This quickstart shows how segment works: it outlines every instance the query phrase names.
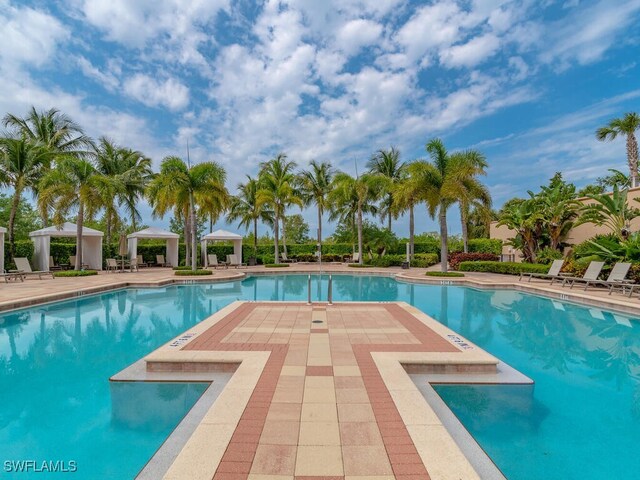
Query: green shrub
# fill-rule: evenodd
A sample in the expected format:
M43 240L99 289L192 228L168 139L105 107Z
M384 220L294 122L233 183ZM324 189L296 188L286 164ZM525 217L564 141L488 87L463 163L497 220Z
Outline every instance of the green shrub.
M291 265L286 263L281 263L275 264L277 263L273 263L269 264L265 264L265 267L268 268L283 268L288 267Z
M431 277L464 277L464 274L460 272L453 272L449 271L447 272L433 271L429 271L425 273L425 275Z
M549 269L548 265L508 262L482 261L476 262L464 262L460 263L459 268L460 271L474 272L485 272L507 274L512 274L514 275L522 273L546 273Z
M367 259L365 264L376 267L382 267L401 266L406 260L406 255L394 254L390 255L388 254L381 257L376 257L372 259ZM414 257L411 263L411 266L419 268L425 268L438 263L439 259L438 255L430 253L426 254L414 254Z
M503 245L502 240L496 239L476 238L478 239L470 239L468 242L468 247L469 253L490 253L496 255L500 255L502 252L502 247Z
M460 263L464 262L473 261L498 261L498 256L494 254L490 253L471 253L457 252L453 253L449 256L449 265L452 270L457 270Z
M64 271L59 271L53 272L53 277L80 277L97 275L99 273L95 270L68 270Z
M34 243L30 240L16 240L15 243L15 257L25 257L32 261L34 252ZM5 263L5 269L15 269L15 264L14 264L10 254L10 246L9 242L5 242ZM7 238L6 234L4 238Z
M563 258L563 254L558 250L547 247L538 252L536 256L537 262L541 264L551 264L555 260Z
M178 276L202 276L211 275L213 274L212 270L199 269L194 271L189 269L190 270L177 270L173 273Z
M173 267L174 272L175 271L190 270L193 268L191 266L181 265L182 266Z

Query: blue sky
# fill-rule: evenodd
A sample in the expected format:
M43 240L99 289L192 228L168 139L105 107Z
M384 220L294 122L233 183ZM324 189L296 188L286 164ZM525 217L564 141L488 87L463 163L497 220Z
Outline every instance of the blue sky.
M626 169L624 141L597 143L593 131L611 118L640 109L640 0L587 1L583 0L447 0L420 2L401 0L302 0L257 2L222 0L40 0L30 1L0 0L0 113L24 114L31 105L44 109L56 107L81 124L94 137L105 135L117 142L144 152L158 164L165 155L184 155L188 139L193 161L215 160L226 166L230 190L248 174L256 174L258 163L284 151L303 168L312 159L327 161L353 174L356 162L361 170L371 154L380 148L399 147L404 161L424 157L424 145L431 137L440 136L451 150L474 147L486 153L490 166L487 179L497 207L512 196L537 187L558 171L579 185L587 184L610 168ZM422 209L418 216L418 232L437 229ZM152 219L148 206L142 207L145 223L166 227L168 220ZM399 219L395 228L400 235L407 232L407 219ZM303 212L314 232L314 212ZM460 232L452 211L450 231Z

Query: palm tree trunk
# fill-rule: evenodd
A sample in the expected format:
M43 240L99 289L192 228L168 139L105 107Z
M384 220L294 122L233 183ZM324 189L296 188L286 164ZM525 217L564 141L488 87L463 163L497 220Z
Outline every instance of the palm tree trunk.
M111 245L111 212L108 208L105 212L106 219L106 241L107 245Z
M321 245L322 241L322 211L321 207L318 207L318 244Z
M359 264L363 265L363 249L362 226L362 208L360 203L358 203L357 219L358 241Z
M76 225L77 225L76 246L76 259L75 270L81 270L83 262L83 235L84 205L82 201L79 201L79 206Z
M258 255L257 254L257 218L255 218L253 219L254 227L254 233L253 237L254 237L253 241L254 247L254 256Z
M279 262L279 223L280 219L276 214L275 218L274 227L274 263L278 264Z
M282 236L283 252L285 257L287 257L287 253L286 236L286 229L285 222L286 224L285 216L283 213L282 220Z
M441 237L441 272L447 272L448 268L448 245L447 228L446 209L445 205L441 202L439 210L440 238Z
M631 187L633 188L638 186L638 146L637 141L633 133L629 133L626 140L627 155L630 171L630 177Z
M468 207L466 204L460 203L461 233L462 231L463 249L464 253L468 253Z
M184 213L184 231L185 253L185 265L188 266L191 262L190 249L191 251L190 242L190 218L189 211L188 207Z
M193 192L190 192L190 203L191 225L191 232L192 252L191 263L192 269L194 272L197 268L197 221L195 208L196 208Z
M413 205L409 205L409 247L410 259L413 260L414 250L414 233L415 227L414 214L414 210Z
M15 255L15 234L14 229L16 216L20 201L21 195L21 189L18 187L16 187L13 198L11 208L8 227L9 240L10 244L10 256L12 259Z
M388 231L390 231L391 233L392 227L392 215L391 208L393 203L393 199L392 195L389 195L388 198L388 210L389 208L388 215Z

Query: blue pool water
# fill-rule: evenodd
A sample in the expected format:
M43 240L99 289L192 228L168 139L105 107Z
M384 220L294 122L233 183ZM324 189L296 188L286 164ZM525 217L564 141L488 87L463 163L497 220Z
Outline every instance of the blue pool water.
M534 379L536 386L440 386L436 389L509 479L571 479L634 478L640 467L640 457L634 453L640 442L640 393L638 374L640 359L640 322L625 316L505 290L481 291L468 288L403 284L384 277L334 276L333 300L406 300ZM257 300L307 300L307 276L251 277L241 282L125 290L0 315L0 460L75 460L78 465L77 479L133 478L206 387L201 384L109 386L108 378L153 349L236 299ZM0 470L0 478L65 478L64 473L50 476L8 474ZM313 281L314 299L326 299L326 282Z

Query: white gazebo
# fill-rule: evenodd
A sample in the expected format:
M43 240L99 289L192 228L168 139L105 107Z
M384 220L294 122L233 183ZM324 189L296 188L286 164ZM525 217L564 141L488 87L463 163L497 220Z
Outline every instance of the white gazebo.
M131 234L127 236L128 240L128 250L129 258L132 259L137 256L137 245L139 239L155 239L166 240L166 252L165 261L173 266L178 266L179 258L179 235L175 233L162 229L154 227L150 227Z
M0 227L0 273L4 273L4 249L5 233L7 232L6 228L2 227Z
M203 265L208 267L207 245L209 241L229 241L233 242L234 249L234 253L237 257L238 261L242 262L242 243L243 237L238 234L224 230L216 230L202 237L201 242L201 251L203 258ZM224 259L220 259L218 260L224 261Z
M77 225L66 221L61 227L51 226L28 233L34 244L34 258L33 265L36 270L49 271L50 243L52 237L77 237ZM88 265L90 269L98 270L102 270L102 241L104 234L100 231L83 226L82 241L83 256L81 263Z

